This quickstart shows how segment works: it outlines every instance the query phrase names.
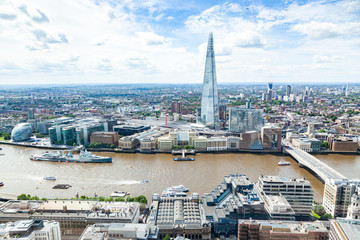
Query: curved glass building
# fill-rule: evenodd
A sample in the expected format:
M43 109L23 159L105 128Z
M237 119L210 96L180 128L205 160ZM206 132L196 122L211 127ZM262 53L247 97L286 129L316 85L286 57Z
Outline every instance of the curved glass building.
M30 139L32 135L32 128L30 124L28 123L20 123L15 126L11 133L11 137L13 141L24 141Z

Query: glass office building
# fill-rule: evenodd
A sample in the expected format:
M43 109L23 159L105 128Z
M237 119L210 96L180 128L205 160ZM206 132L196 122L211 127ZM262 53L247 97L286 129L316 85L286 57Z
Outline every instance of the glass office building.
M213 36L210 32L208 43L206 58L204 75L202 96L200 121L205 125L211 128L219 129L219 103L217 83L216 76L215 57L213 43Z

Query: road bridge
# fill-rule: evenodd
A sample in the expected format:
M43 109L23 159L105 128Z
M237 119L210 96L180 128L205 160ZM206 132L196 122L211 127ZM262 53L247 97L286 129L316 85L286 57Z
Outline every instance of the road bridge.
M321 181L325 182L330 179L346 179L346 177L337 171L315 157L304 151L296 147L292 144L289 142L285 140L282 141L283 145L283 151L291 155L299 164L299 166L304 167L310 170L317 175L317 176Z

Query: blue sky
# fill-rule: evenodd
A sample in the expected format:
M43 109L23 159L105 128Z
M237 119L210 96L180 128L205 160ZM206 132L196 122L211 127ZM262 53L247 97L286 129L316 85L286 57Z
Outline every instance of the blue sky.
M315 82L317 83L360 82L360 0L330 1L280 1L260 0L246 1L172 0L61 0L54 1L41 0L2 0L0 6L0 84L73 83L202 83L208 33L213 31L214 35L218 82L265 82L269 81L287 83Z

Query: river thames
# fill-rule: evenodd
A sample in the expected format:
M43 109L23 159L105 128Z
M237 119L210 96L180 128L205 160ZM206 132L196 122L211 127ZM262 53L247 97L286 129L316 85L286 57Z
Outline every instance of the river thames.
M0 168L0 179L5 185L0 188L0 197L14 198L23 193L49 198L68 198L75 197L76 193L80 195L94 196L95 192L98 196L109 196L114 190L131 192L131 196L143 194L151 201L151 193L161 193L165 187L181 184L200 194L209 192L222 182L223 176L233 173L239 173L246 174L252 181L256 181L261 174L268 175L278 175L282 177L304 177L310 181L315 193L315 200L322 202L323 184L303 168L299 168L296 161L289 157L285 156L250 154L243 153L239 154L197 154L194 162L173 162L171 154L96 153L102 156L109 156L113 157L113 163L95 164L47 162L32 161L28 158L32 155L44 152L42 149L19 147L7 145L1 145ZM333 167L341 173L350 178L360 178L360 155L346 155L330 154L328 155L315 155L321 160ZM59 183L73 185L68 190L51 189L54 185ZM49 182L41 180L46 176L56 176L57 182ZM278 166L277 164L281 159L291 162L291 166ZM141 183L142 180L148 180L148 183Z

